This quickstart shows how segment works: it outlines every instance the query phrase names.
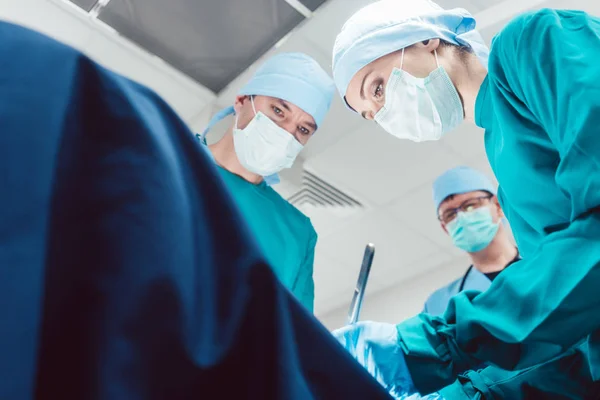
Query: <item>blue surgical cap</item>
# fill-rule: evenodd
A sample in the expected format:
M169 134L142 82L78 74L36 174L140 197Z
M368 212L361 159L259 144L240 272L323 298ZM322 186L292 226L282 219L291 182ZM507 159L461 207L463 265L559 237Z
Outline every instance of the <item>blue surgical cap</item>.
M469 167L464 166L460 166L447 171L435 180L433 186L433 198L436 212L438 211L441 204L445 199L452 195L461 194L476 191L486 191L496 196L496 188L486 176L482 173Z
M282 53L272 57L261 66L249 82L239 90L238 95L260 95L278 98L292 103L313 117L317 126L320 126L330 107L335 90L333 82L329 76L314 59L302 53ZM230 114L234 113L233 107L229 107L216 114L211 120L206 128L205 133L216 123Z
M282 99L295 105L313 117L317 126L321 126L322 122L330 107L335 89L334 83L330 77L314 59L302 53L294 52L292 53L282 53L274 56L266 61L257 71L249 82L239 91L237 95L262 95ZM234 112L233 107L228 107L214 115L203 132L202 137L218 122ZM277 174L264 178L268 184L274 184L280 182Z
M357 12L345 23L335 42L333 52L333 77L340 95L344 98L349 84L353 76L364 67L379 58L422 41L438 38L452 44L469 47L479 58L486 69L489 50L479 33L475 29L475 21L472 15L463 9L444 10L434 2L427 0L382 0L368 5Z

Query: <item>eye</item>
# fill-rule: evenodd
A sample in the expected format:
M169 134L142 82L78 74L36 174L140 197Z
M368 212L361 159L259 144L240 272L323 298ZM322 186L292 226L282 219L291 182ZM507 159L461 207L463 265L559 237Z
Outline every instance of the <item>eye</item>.
M283 115L283 111L279 108L276 106L272 106L272 110L274 111L276 115L281 116Z
M378 82L376 86L373 94L374 98L379 99L383 96L383 86L382 82Z
M478 204L479 205L477 201L470 201L462 206L461 208L464 212L468 212L472 211L477 208L478 208Z
M300 126L299 129L300 133L303 135L309 135L311 133L310 130L304 127Z
M443 214L441 219L444 223L448 223L452 221L456 216L457 215L456 211L452 210L453 211L449 211Z

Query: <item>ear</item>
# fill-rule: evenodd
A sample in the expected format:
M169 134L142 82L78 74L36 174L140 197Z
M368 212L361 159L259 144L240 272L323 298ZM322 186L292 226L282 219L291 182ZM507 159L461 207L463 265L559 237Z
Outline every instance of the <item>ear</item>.
M497 196L495 196L491 199L492 201L492 202L497 209L500 220L501 219L505 217L504 213L499 203Z
M420 42L415 45L417 46L424 49L429 52L433 52L433 51L438 49L440 45L440 39L435 38L437 39L431 39Z
M448 235L449 235L449 233L445 225L445 223L444 225L441 221L440 224L440 225L443 231Z
M250 100L249 96L243 95L238 95L240 96L236 96L234 103L234 109L236 114L239 114L242 108L245 104L246 102Z

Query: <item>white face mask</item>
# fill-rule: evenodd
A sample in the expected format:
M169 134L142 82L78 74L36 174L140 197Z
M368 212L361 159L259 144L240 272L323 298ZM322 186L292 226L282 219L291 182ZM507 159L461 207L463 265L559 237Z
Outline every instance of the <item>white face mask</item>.
M407 139L417 142L438 140L446 133L455 128L463 121L464 111L458 92L444 68L440 66L437 57L437 52L435 55L438 68L431 73L427 78L417 78L402 70L404 54L403 48L400 69L394 68L386 86L385 95L385 104L374 117L375 121L390 134L402 139Z
M283 169L291 167L297 156L303 148L303 145L298 142L294 136L279 126L261 112L256 112L252 98L251 99L252 105L255 115L248 125L243 129L237 129L237 115L233 133L234 147L238 158L242 166L249 171L264 177L275 174Z

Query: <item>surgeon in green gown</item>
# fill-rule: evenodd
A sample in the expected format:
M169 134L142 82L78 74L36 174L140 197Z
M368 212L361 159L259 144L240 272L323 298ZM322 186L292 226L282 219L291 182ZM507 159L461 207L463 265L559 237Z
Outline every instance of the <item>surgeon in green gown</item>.
M335 42L333 53L333 75L337 88L350 109L398 138L420 142L440 139L466 120L483 128L486 154L500 185L497 196L508 219L523 258L497 278L486 292L466 291L452 298L443 316L419 315L396 326L366 321L334 332L343 345L383 384L397 395L441 390L446 398L505 398L598 398L600 394L600 61L600 19L580 11L544 9L515 17L493 40L490 51L484 44L472 16L463 9L445 10L428 0L383 0L364 7L347 21ZM517 382L525 376L530 377L518 387L501 386L509 381ZM550 388L542 397L531 392L532 387ZM483 362L493 366L477 371Z
M218 167L219 172L247 223L253 235L279 279L311 313L314 303L313 263L317 235L309 218L279 195L271 186L279 182L278 173L285 168L290 168L308 141L321 125L329 109L335 90L334 82L313 58L301 53L281 53L267 60L239 92L233 101L233 106L225 109L215 115L204 132L199 138L205 144L205 136L212 126L222 119L232 114L231 125L221 140L207 148Z

